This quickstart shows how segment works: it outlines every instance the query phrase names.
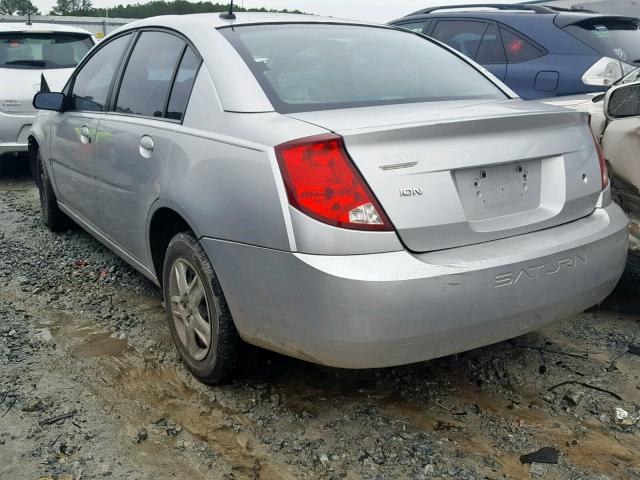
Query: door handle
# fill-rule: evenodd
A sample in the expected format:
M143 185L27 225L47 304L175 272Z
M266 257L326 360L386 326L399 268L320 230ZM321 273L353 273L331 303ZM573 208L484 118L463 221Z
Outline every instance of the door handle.
M91 137L89 128L86 126L82 126L80 130L80 142L86 145L91 143Z
M151 136L143 135L140 140L139 145L139 152L142 157L146 158L150 158L153 152L154 146L154 142Z

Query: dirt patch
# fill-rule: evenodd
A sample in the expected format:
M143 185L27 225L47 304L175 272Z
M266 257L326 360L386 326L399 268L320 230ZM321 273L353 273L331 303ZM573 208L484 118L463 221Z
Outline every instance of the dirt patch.
M232 384L210 388L195 381L178 360L167 328L159 290L79 229L56 235L45 230L39 219L37 193L24 166L15 162L0 166L0 478L159 479L427 478L474 479L532 478L601 480L640 477L640 431L633 419L640 418L640 356L627 352L630 345L640 345L640 305L637 299L637 278L629 274L603 306L524 337L451 357L400 368L348 371L321 367L255 349L248 349L244 373ZM520 456L548 446L559 450L559 464L522 464ZM618 407L629 415L620 420Z

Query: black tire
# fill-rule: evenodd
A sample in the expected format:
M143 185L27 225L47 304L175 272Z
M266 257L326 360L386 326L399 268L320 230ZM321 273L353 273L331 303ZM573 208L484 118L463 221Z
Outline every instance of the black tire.
M173 237L167 249L163 269L163 290L167 313L167 320L176 347L184 363L197 379L207 384L216 384L229 380L236 370L241 342L219 282L205 251L191 232L182 232ZM180 326L180 320L176 320L173 312L178 306L172 297L172 289L176 285L172 281L172 270L180 262L186 261L202 282L206 303L201 303L207 310L207 320L210 326L209 349L203 359L194 358L178 333L176 323Z
M72 227L73 222L65 213L61 211L58 205L56 196L53 189L47 169L43 162L39 150L35 154L35 159L37 174L36 184L37 184L39 191L40 202L42 219L45 225L53 232L59 232L67 230Z
M638 255L634 252L630 252L628 257L626 270L625 274L635 285L640 281L640 255Z

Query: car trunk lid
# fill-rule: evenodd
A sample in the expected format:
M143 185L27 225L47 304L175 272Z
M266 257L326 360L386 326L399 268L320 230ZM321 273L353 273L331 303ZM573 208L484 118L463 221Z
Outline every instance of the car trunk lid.
M601 190L600 169L594 143L584 114L551 106L514 100L492 102L467 100L296 113L289 116L327 129L342 136L350 156L377 197L407 248L413 251L422 252L472 244L525 233L572 221L590 214L595 207Z

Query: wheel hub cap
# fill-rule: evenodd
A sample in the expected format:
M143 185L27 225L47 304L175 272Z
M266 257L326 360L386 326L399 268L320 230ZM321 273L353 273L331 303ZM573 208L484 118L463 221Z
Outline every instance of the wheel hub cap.
M193 266L186 259L177 259L171 268L169 286L169 292L171 296L171 312L177 337L184 350L193 360L200 361L206 357L210 349L212 341L211 317L208 302L204 290L204 284Z

